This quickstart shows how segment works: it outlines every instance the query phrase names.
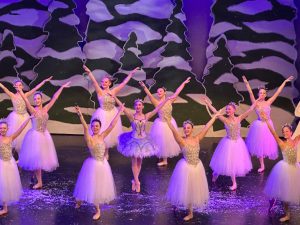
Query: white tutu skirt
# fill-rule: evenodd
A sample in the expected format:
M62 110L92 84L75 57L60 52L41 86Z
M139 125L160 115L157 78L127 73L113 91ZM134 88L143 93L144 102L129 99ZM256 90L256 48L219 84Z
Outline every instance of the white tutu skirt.
M157 147L149 136L147 136L143 138L136 138L132 137L132 132L128 132L121 134L119 137L118 151L122 154L127 157L132 157L141 158L150 157L156 155L157 155L158 151Z
M4 202L8 204L18 201L22 193L22 187L19 172L15 161L12 157L10 161L4 161L0 159L0 205Z
M95 160L95 159L91 157L85 160L78 177L75 188L74 193L74 197L78 200L84 201L95 204L109 203L111 201L116 198L116 190L113 177L110 166L106 159L102 161Z
M40 132L32 129L27 132L24 139L19 156L19 166L26 170L36 170L41 169L45 171L49 171L49 172L54 170L59 166L56 152L54 144L52 138L50 134L47 130L44 132Z
M179 146L175 140L175 139L172 132L166 122L163 122L160 118L156 118L151 128L150 134L151 138L156 146L157 146L159 151L158 150L157 156L161 158L165 158L172 157L179 155L181 151ZM178 130L177 126L176 121L172 118L171 122L173 126Z
M266 123L262 121L258 120L256 120L251 124L246 140L246 144L251 155L259 158L264 157L268 157L268 158L273 160L277 158L278 156L278 149L276 141L270 131ZM273 128L273 124L271 120L270 119L269 121Z
M101 127L100 132L102 132L107 129L113 119L117 113L118 111L116 107L110 111L106 111L101 108L99 108L93 113L91 121L91 123L93 119L97 119L101 121ZM116 125L105 139L104 141L106 145L107 148L111 148L118 145L118 139L119 135L123 133L123 130L121 122L121 118L119 116L119 118ZM92 134L91 127L90 129L90 133Z
M191 205L194 208L201 208L208 202L209 198L209 193L207 180L205 172L203 165L201 161L196 165L192 165L187 163L185 159L181 159L176 165L170 180L167 192L166 197L173 205L179 206L183 206L187 208Z
M25 120L29 118L29 114L28 113L24 114L18 114L14 111L13 111L7 116L8 130L7 135L9 136L16 132L18 130ZM14 140L12 146L19 154L23 140L26 134L31 128L31 123L30 121L18 137Z
M239 138L236 140L232 140L226 137L224 137L219 143L213 155L211 160L210 165L213 171L219 175L232 176L245 176L252 168L252 164L250 156L245 143L243 139Z
M291 165L286 162L281 160L274 166L268 178L266 185L264 189L264 193L271 198L276 198L282 201L299 204L300 202L300 169L299 165Z

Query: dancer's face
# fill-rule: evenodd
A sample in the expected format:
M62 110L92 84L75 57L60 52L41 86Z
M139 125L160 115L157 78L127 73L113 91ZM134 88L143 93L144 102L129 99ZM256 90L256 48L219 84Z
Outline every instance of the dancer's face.
M138 112L142 112L144 107L143 103L139 101L137 101L134 105L135 111Z
M39 106L42 105L42 96L39 94L35 94L34 97L33 96L35 106Z
M157 95L160 99L164 97L166 94L165 90L162 88L158 88L157 91Z
M191 124L188 123L184 125L183 128L183 129L185 136L190 136L192 134L193 128Z
M267 94L265 89L260 89L258 93L258 97L263 100L266 98Z
M22 82L18 81L14 83L14 86L16 90L21 90L19 89L23 90L23 86Z
M0 123L0 134L1 136L5 136L7 132L8 128L7 124L5 123Z
M288 127L283 127L282 132L284 138L287 139L291 138L293 133L291 129Z
M91 129L94 135L98 134L100 131L101 127L99 122L95 121L91 124Z
M101 82L101 87L104 89L106 89L110 87L111 83L110 79L109 79L106 77L102 79Z
M235 108L231 105L227 105L226 108L226 114L227 116L231 116L234 115L235 112Z

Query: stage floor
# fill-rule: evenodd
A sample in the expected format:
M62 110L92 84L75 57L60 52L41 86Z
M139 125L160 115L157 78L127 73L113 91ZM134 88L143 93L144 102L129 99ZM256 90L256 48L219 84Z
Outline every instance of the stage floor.
M59 136L55 135L54 139L59 157L60 167L52 173L44 173L44 188L40 190L30 190L30 172L21 171L21 176L24 192L20 202L9 207L9 215L0 218L0 225L20 224L24 225L85 224L134 225L148 225L152 224L161 225L190 224L217 225L270 225L281 224L278 219L282 212L282 206L278 203L275 208L275 213L269 216L267 211L269 204L268 200L262 192L268 175L275 162L267 160L266 165L268 169L262 174L257 174L258 163L256 159L252 158L254 169L247 177L237 178L238 188L235 192L227 190L231 182L229 177L220 177L215 185L211 186L211 171L208 166L214 149L219 139L207 138L202 142L200 157L206 169L210 192L210 201L206 208L194 213L194 219L188 222L182 220L186 212L181 209L174 210L170 204L164 200L164 196L167 189L168 182L176 163L182 156L171 159L167 167L160 168L156 166L157 158L144 159L140 178L142 192L138 194L131 191L131 161L118 153L115 148L111 150L109 162L112 169L116 185L118 198L110 204L102 206L102 214L101 219L95 222L91 220L94 210L93 205L84 203L80 209L74 209L75 203L72 194L78 174L84 160L89 155L86 150L82 136ZM291 206L291 221L287 224L294 225L300 225L300 206Z

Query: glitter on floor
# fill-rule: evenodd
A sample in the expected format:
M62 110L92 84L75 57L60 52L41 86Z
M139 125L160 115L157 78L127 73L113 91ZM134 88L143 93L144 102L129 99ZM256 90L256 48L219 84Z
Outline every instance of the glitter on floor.
M210 160L218 139L208 138L202 143L200 157L207 172L210 190L210 201L206 208L195 213L193 219L189 222L182 221L186 211L179 209L174 209L164 198L169 179L176 164L181 156L170 160L167 167L160 168L156 166L157 159L153 158L144 160L141 176L141 194L132 193L130 181L132 177L130 164L130 160L120 155L115 149L111 149L109 162L111 166L115 180L118 198L108 205L102 206L102 214L101 219L95 222L91 219L94 209L91 204L83 204L80 209L74 210L75 202L72 193L79 171L85 158L89 156L85 148L82 136L53 136L57 149L60 163L60 167L54 172L44 174L44 187L41 191L29 189L31 173L21 170L21 176L24 192L21 201L9 207L9 214L0 218L0 225L20 224L25 225L42 225L93 224L126 225L148 225L152 224L161 225L189 224L222 225L270 225L281 224L278 219L282 213L282 206L279 201L270 216L267 212L269 203L262 191L270 170L276 162L266 160L267 169L264 174L258 174L253 170L247 177L237 178L238 186L237 191L232 192L227 189L231 182L229 177L220 177L215 185L211 185L211 171L208 166ZM291 217L290 225L300 225L300 206L292 206L291 211ZM255 170L258 166L258 161L252 158Z

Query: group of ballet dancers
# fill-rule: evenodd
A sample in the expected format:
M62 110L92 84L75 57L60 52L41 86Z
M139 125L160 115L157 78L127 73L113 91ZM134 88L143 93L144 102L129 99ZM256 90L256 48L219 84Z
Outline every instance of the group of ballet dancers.
M108 203L117 197L113 176L108 161L108 149L117 146L118 151L123 155L131 158L131 164L133 176L131 183L132 192L141 192L141 184L139 177L142 166L142 160L147 157L156 156L162 159L157 166L166 166L169 158L183 154L183 158L178 161L170 179L166 197L173 205L182 206L188 209L188 213L183 219L187 221L193 218L193 209L202 207L209 201L209 193L207 179L203 165L199 157L200 143L217 118L224 123L226 135L219 143L210 162L210 166L213 171L212 181L216 182L219 175L230 176L233 184L228 188L233 191L237 189L236 177L245 176L252 168L251 155L257 157L260 163L259 174L265 170L264 158L275 160L278 156L278 145L284 158L276 164L270 173L264 192L271 199L277 199L284 202L285 215L279 221L288 221L290 218L289 203L300 203L300 169L296 157L296 147L300 141L300 136L292 138L292 129L290 125L283 125L282 130L284 141L280 139L274 130L273 124L270 118L271 106L287 83L293 80L292 76L286 79L277 90L272 97L266 99L267 93L265 88L260 88L256 100L250 85L244 75L243 79L249 93L252 104L248 110L237 116L235 113L238 106L231 101L226 107L224 116L223 109L217 110L208 99L204 99L205 104L213 113L212 117L200 132L193 134L194 123L187 119L183 124L183 135L179 133L176 122L172 116L172 104L186 85L190 82L190 78L186 79L171 96L167 97L165 87L158 88L156 98L150 91L144 83L139 83L155 107L151 112L143 113L144 102L141 98L134 101L134 111L127 109L117 96L139 68L134 69L118 86L111 88L112 80L110 76L104 76L99 84L88 67L84 66L85 71L94 86L100 106L93 114L89 126L86 122L79 106L74 107L83 126L84 138L90 152L90 157L85 160L78 177L73 194L76 200L76 208L80 208L82 201L94 204L96 211L92 218L96 220L101 217L100 204ZM70 81L60 87L48 103L43 106L43 94L37 91L53 77L49 77L28 92L24 93L22 80L14 81L15 94L0 82L0 87L11 99L13 106L13 110L6 119L0 121L0 202L3 206L0 212L0 216L8 214L8 205L19 200L22 193L22 187L18 167L25 170L33 171L37 181L32 188L39 189L43 188L42 171L53 171L59 166L55 147L51 136L47 130L48 112L56 101L64 89L69 87ZM254 109L258 118L252 122L245 143L240 134L241 123ZM124 133L122 129L121 116L123 112L131 123L132 131ZM146 132L146 124L156 113L158 115L151 127L150 133ZM18 166L11 152L14 148L19 153ZM28 97L33 95L34 107L30 104ZM271 201L270 211L275 201Z

